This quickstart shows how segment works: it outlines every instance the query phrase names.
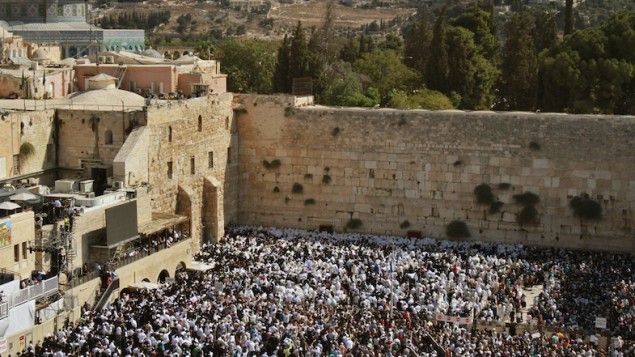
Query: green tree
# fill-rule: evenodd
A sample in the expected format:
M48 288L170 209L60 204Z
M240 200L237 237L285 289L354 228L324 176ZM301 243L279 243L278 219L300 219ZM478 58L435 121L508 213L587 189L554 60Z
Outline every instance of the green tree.
M449 71L448 55L446 43L446 36L445 13L447 5L443 7L443 8L435 23L432 40L431 40L429 52L435 54L427 60L425 75L425 83L428 88L439 91L443 93L449 93L448 79Z
M309 67L309 51L304 29L299 21L295 28L292 36L290 40L289 53L289 71L288 69L290 83L289 84L290 88L294 78L300 78L310 76Z
M448 97L437 91L430 90L425 88L417 91L409 96L405 91L393 91L390 96L389 106L392 108L409 109L422 109L435 110L454 109L452 103Z
M289 71L290 42L287 36L285 35L283 40L277 51L277 60L273 77L272 81L273 83L273 88L274 92L279 93L291 93L291 81Z
M225 42L219 46L217 57L224 66L224 71L228 76L228 90L234 92L261 93L265 94L272 93L273 86L271 81L275 67L275 55L278 44L276 42L251 39L252 40L232 41Z
M461 27L449 27L447 32L448 64L448 93L455 92L461 95L461 107L467 109L490 109L494 102L494 86L498 76L498 72L495 66L479 53L479 49L474 40L474 33Z
M362 84L358 75L352 72L345 78L336 80L327 90L324 95L324 103L328 105L341 106L366 107L372 107L379 103L379 94L375 89L371 87L364 93L362 88Z
M533 36L536 49L536 53L540 53L543 49L550 49L556 46L558 42L557 33L557 24L555 16L551 13L547 12L543 12L535 16L535 23Z
M564 35L565 37L573 33L573 27L574 23L573 14L573 0L565 0L565 12L564 17L565 15L564 24Z
M418 19L413 25L405 38L404 59L404 63L409 67L418 72L420 78L423 80L428 59L430 56L430 46L432 38L432 31L429 24L427 11L416 14Z
M368 83L367 87L373 87L378 89L381 98L380 102L382 106L386 105L389 99L389 95L392 90L409 90L416 78L416 73L402 63L400 56L392 50L377 50L373 52L365 54L362 58L356 62L354 67L356 72L364 75Z
M453 26L457 26L462 27L470 31L474 34L474 42L478 48L478 52L490 61L495 60L497 53L498 45L493 26L493 22L490 18L490 13L476 6L474 6L461 15L452 22Z
M515 13L505 25L505 32L506 40L504 45L499 92L498 108L506 110L535 110L537 92L538 66L534 41L532 36L534 20L528 13Z

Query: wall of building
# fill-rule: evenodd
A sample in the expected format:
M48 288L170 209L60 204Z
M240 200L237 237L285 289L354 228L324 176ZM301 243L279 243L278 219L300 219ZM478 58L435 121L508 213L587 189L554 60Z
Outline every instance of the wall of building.
M0 179L37 172L55 167L55 146L53 141L54 125L54 110L44 110L35 112L10 112L0 120L0 130L4 139L0 141ZM32 144L35 150L31 155L20 155L20 146L26 143ZM14 167L14 156L16 156L16 162L20 167ZM39 183L37 178L32 178L32 182Z
M94 163L99 163L112 166L113 161L133 127L144 124L144 113L139 111L106 111L72 110L58 109L57 113L60 129L59 140L59 167L66 169L75 169L75 175L70 177L85 178L90 178L91 174L88 166L81 167L80 163L81 159L89 160ZM112 134L112 143L107 143L107 130Z
M632 235L635 189L635 163L633 159L635 120L630 117L444 111L446 112L348 109L316 107L296 108L288 97L243 96L241 114L238 119L240 142L240 171L239 222L243 224L298 227L316 230L319 225L332 225L338 231L345 231L350 219L359 219L363 225L355 231L404 236L408 230L419 230L424 236L444 237L447 224L454 220L466 221L473 240L514 242L548 246L635 251ZM568 205L572 197L587 194L602 205L602 219L598 221L580 220ZM537 225L519 225L516 218L522 207L514 203L513 196L527 191L539 196ZM486 183L504 205L499 213L488 214L489 206L477 204L474 192L475 187ZM293 193L294 184L302 185L302 193ZM276 159L281 163L277 169L270 164Z
M213 195L204 195L205 180L217 182L218 195L214 196L220 201L219 207L224 209L219 215L225 223L236 222L238 189L236 178L238 174L238 139L233 113L231 109L232 94L226 93L187 100L182 102L171 102L160 107L154 106L148 108L148 124L146 129L150 135L149 160L149 183L152 188L149 193L153 199L152 210L168 213L184 213L191 210L192 236L199 238L203 231L202 207ZM172 162L172 177L168 178L168 162ZM216 239L220 237L213 235L202 239ZM194 173L190 164L194 158ZM199 131L199 115L201 119L201 127ZM210 163L210 152L213 157ZM211 230L205 233L210 235Z
M19 275L21 279L29 278L35 267L35 252L32 253L28 251L29 242L33 240L35 229L34 215L33 211L26 211L13 214L9 216L0 218L0 258L0 268L2 268ZM17 256L14 255L17 251Z

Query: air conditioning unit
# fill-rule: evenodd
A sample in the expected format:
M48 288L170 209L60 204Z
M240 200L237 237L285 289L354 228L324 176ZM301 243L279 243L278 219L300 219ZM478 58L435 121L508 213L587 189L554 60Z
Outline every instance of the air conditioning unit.
M114 64L114 56L105 56L105 63L108 64Z
M113 181L113 187L117 189L122 189L124 186L124 182L122 181Z

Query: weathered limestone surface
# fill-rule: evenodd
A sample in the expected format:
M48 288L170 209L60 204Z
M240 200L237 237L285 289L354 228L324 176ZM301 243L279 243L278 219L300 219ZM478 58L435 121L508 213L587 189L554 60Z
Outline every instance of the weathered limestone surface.
M405 235L408 230L418 230L430 237L444 237L445 226L453 220L466 221L474 240L497 241L589 249L605 249L635 252L632 234L633 209L635 194L635 161L632 152L635 147L635 118L610 116L444 111L415 111L327 108L315 106L297 107L292 98L267 96L243 96L238 122L240 142L240 188L238 221L242 224L286 226L314 229L323 224L333 225L336 231L344 231L350 218L361 219L363 226L357 230L376 234ZM599 221L580 221L569 206L571 198L585 193L602 204L603 216ZM521 226L515 218L523 207L514 203L513 196L527 191L537 194L541 200L537 205L539 224ZM489 207L476 202L474 188L482 183L491 186L495 195L504 204L500 213L488 214ZM293 190L294 184L302 185L302 193ZM282 163L277 168L270 165L275 159ZM404 221L410 222L409 228L400 228ZM501 183L509 184L509 188L498 188Z

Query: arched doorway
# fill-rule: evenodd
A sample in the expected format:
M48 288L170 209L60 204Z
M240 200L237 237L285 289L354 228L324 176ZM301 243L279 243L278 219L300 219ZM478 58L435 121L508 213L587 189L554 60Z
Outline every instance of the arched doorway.
M170 276L168 271L164 269L160 273L157 280L158 283L165 283L167 277L168 279Z
M174 274L176 280L180 279L184 277L186 273L186 264L182 261L178 263L175 269L175 273Z

